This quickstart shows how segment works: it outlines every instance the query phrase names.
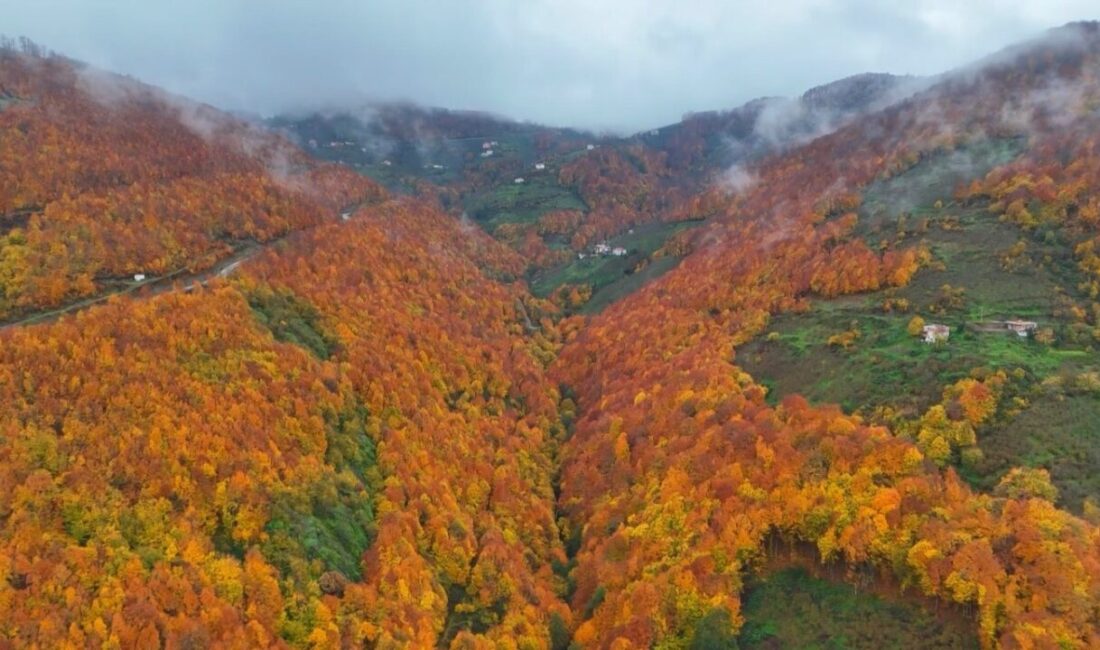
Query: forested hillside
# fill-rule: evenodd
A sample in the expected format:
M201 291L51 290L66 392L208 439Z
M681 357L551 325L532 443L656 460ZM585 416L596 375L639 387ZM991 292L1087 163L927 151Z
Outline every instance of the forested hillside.
M0 332L0 647L728 648L818 644L834 647L1086 648L1100 646L1100 455L1093 415L1100 415L1100 234L1100 26L1067 26L898 96L897 78L866 76L805 95L800 102L841 116L817 131L804 111L784 145L730 164L707 148L735 113L613 143L572 133L540 148L529 131L466 115L421 113L439 142L470 136L461 172L384 189L346 165L318 162L288 141L201 106L32 48L0 56L0 146L5 239L0 240L0 316L10 321L118 290L135 273L189 277L234 258L233 273L116 296L38 324L14 322ZM950 335L925 344L926 325L943 325ZM393 114L384 134L404 134Z
M207 268L250 242L262 242L336 218L344 207L381 197L379 186L341 167L319 165L287 142L205 106L57 56L44 56L32 46L26 51L0 49L0 83L5 100L0 107L0 214L3 244L0 260L0 320L115 289L125 288L136 273L150 278Z

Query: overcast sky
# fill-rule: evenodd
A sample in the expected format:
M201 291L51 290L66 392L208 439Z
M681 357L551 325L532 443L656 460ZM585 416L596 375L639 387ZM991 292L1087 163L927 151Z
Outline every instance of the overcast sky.
M864 71L922 74L941 72L1069 21L1100 18L1098 0L759 0L312 0L0 0L0 31L11 36L26 35L51 49L221 107L265 114L308 107L356 104L369 100L410 100L422 104L487 111L548 124L631 131L676 121L686 111L734 107L761 95L795 95L814 85Z

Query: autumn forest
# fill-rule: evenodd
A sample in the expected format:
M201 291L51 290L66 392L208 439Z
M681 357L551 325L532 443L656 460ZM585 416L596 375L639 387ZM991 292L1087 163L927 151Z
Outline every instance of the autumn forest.
M568 649L804 647L768 594L865 610L836 647L1100 648L1100 170L1100 25L1078 22L921 84L870 76L804 96L798 119L774 141L752 135L766 104L686 117L681 123L627 137L600 136L459 112L395 107L370 124L323 115L251 121L19 41L0 47L0 648L465 648ZM918 621L908 632L866 623L886 611ZM831 128L813 127L827 109Z

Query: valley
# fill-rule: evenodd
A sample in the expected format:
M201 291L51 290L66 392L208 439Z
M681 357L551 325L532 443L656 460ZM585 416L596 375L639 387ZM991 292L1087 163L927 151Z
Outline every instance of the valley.
M25 44L0 46L0 215L0 416L0 647L455 648L1090 648L1100 643L1100 131L1100 24L1080 22L935 79L857 74L790 99L766 98L630 135L597 135L477 113L389 103L247 120Z

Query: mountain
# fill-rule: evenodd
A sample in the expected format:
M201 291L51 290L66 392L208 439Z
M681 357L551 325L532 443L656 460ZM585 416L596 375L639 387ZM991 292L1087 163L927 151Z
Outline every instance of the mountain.
M908 77L868 73L816 88L795 99L762 98L730 111L691 114L677 124L627 137L597 136L576 131L525 124L485 114L394 104L372 105L358 111L336 111L277 117L269 122L320 159L347 164L394 190L430 195L448 209L462 212L529 261L525 274L539 295L553 297L565 311L596 312L624 293L666 271L681 257L681 232L698 224L712 206L685 207L719 176L737 179L739 166L829 132L863 114L904 98L926 81ZM629 252L620 258L600 260L591 254L598 243Z
M1100 24L1082 22L939 77L894 100L902 81L870 75L814 90L797 100L803 116L861 112L818 134L799 125L783 144L725 170L687 144L686 132L592 141L528 169L519 151L467 161L459 177L388 193L344 167L316 162L285 140L203 107L204 138L176 97L100 73L43 53L7 52L0 62L0 149L41 163L0 169L19 180L5 200L11 220L0 259L27 259L26 247L67 274L83 269L60 254L89 241L148 265L147 251L198 267L234 254L217 227L255 237L254 254L202 282L121 296L35 324L11 324L0 339L0 647L797 647L828 642L870 647L1097 647L1100 594L1100 453L1092 427L1100 413L1098 234L1100 223ZM522 127L486 118L425 112L440 143L489 124L521 139ZM581 205L546 207L547 193L565 188ZM715 118L696 133L727 134L731 121ZM9 287L35 286L25 272L3 276ZM121 105L101 101L118 83L128 90ZM61 300L19 307L47 312Z
M396 189L409 189L415 180L423 178L437 182L448 182L461 178L463 170L472 163L493 156L518 158L529 167L535 159L578 148L593 140L593 136L571 129L560 129L519 122L485 113L421 107L402 103L380 103L367 105L354 110L333 110L299 114L280 115L268 121L269 126L285 133L303 148L321 159L345 163Z
M381 197L381 187L343 168L318 163L282 139L218 111L134 81L63 58L8 49L0 52L0 78L6 99L0 114L0 223L6 229L0 267L0 318L4 320L107 292L136 288L130 277L167 278L208 268L252 242L265 242L336 217L347 206Z
M648 144L668 153L671 164L684 171L709 172L747 162L809 140L836 129L862 114L881 109L908 96L928 82L920 78L868 73L854 76L810 89L798 98L759 98L733 110L700 112L686 115L681 122L640 134Z

